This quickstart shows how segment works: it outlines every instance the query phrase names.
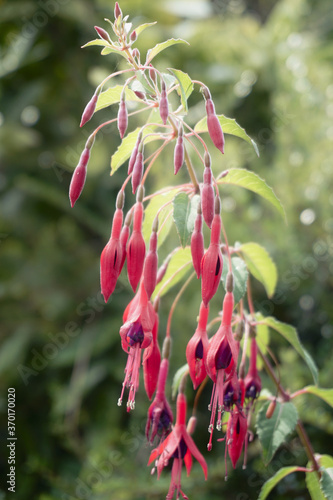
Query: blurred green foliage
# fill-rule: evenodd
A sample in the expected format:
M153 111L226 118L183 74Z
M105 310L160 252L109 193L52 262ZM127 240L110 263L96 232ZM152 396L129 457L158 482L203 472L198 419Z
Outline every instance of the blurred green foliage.
M10 0L0 3L0 191L1 316L2 320L0 363L1 385L2 446L7 435L6 404L8 387L16 388L17 446L17 500L42 500L71 499L157 499L165 496L170 479L165 470L158 483L146 467L149 451L144 438L145 415L148 405L142 390L138 393L137 409L129 416L115 405L120 393L125 359L118 337L122 311L132 296L124 276L106 308L99 293L99 257L109 233L115 197L123 178L122 169L110 178L108 161L120 142L115 127L110 127L94 146L85 190L78 204L71 211L68 199L69 181L90 129L105 117L114 116L115 108L100 111L82 131L78 126L81 112L101 78L123 65L113 56L100 57L97 47L79 48L94 36L93 25L105 26L104 17L113 18L113 3L105 0ZM225 226L231 243L255 241L267 247L277 264L280 278L276 295L268 301L260 284L254 285L256 309L297 326L301 339L321 368L321 386L330 388L333 375L332 360L333 188L332 166L333 112L333 13L330 1L216 0L173 1L125 0L120 5L136 24L158 20L158 24L140 36L140 53L170 36L186 38L192 45L172 47L158 57L158 68L177 67L209 85L218 112L235 118L259 144L260 160L247 143L227 137L225 157L212 156L215 172L233 167L250 168L271 184L287 211L287 227L266 203L245 190L224 186L222 193ZM248 468L230 471L228 483L224 482L224 445L220 442L209 456L209 480L205 484L196 465L190 478L183 480L184 490L193 498L250 500L257 498L261 485L281 466L307 462L296 438L279 451L271 465L265 468L260 457L260 446L256 438L249 448ZM329 453L333 443L332 416L326 404L308 395L297 403L317 453ZM194 286L177 309L172 325L176 339L170 374L184 363L186 342L195 328L195 313L189 304L199 304L200 287ZM290 392L312 382L307 369L286 343L272 335L272 348L281 362L281 379ZM302 474L291 475L272 492L271 499L308 498ZM151 189L173 181L171 158L164 154L149 178ZM196 439L201 450L207 445L208 405L210 386L203 392ZM200 94L193 95L190 100L192 122L202 117L204 108ZM173 294L166 295L161 308L160 335L162 337ZM2 448L1 461L4 477L8 469L6 449ZM7 494L3 483L1 499Z

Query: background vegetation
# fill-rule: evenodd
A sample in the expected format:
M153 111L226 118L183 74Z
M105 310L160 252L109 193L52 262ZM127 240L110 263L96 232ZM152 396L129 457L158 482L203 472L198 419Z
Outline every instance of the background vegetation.
M165 472L158 483L146 467L149 451L144 438L145 415L148 405L142 390L133 416L117 406L125 360L119 340L122 311L132 296L125 275L107 307L103 305L99 291L99 256L108 236L115 197L124 176L121 170L110 179L108 162L120 139L114 127L109 129L94 147L85 190L75 209L71 211L68 199L69 181L91 126L81 131L78 126L81 112L102 77L113 71L119 62L114 56L101 57L96 46L81 50L80 46L94 37L94 24L106 28L103 18L113 18L113 2L102 0L10 0L0 3L0 191L1 315L2 319L0 359L2 444L7 436L6 405L7 387L16 387L17 443L17 498L42 500L71 499L163 499L170 478ZM235 118L259 144L260 160L246 143L227 137L225 158L213 157L215 171L235 167L250 168L268 181L284 204L288 220L287 227L264 202L237 187L223 190L222 196L224 219L230 241L256 241L267 247L277 264L280 278L276 295L268 301L260 284L255 285L256 308L297 327L303 343L315 358L321 371L321 387L331 387L333 372L332 363L333 185L331 156L333 135L333 15L331 2L308 0L249 1L235 0L122 1L122 10L136 23L159 21L139 38L141 54L155 44L173 36L188 39L191 47L175 46L159 56L158 68L177 67L209 85L218 112ZM306 459L295 436L266 469L262 464L257 438L250 447L248 469L231 471L227 484L224 480L224 446L221 442L208 457L210 474L206 484L198 467L183 486L191 498L234 498L238 500L256 499L262 483L282 465L306 464ZM325 403L306 395L298 406L317 453L328 453L333 445L332 414ZM174 317L173 327L177 342L172 359L171 374L185 361L184 347L194 328L199 295L199 287L186 294ZM311 382L308 370L287 344L272 335L271 345L281 363L281 378L291 392ZM301 475L293 474L271 493L271 499L309 498ZM207 438L209 388L204 392L196 438L201 450L205 449ZM152 188L172 180L172 160L164 156L150 179ZM162 337L171 300L170 293L162 303L160 329ZM202 98L192 96L193 117L203 115ZM114 107L98 113L93 120L96 126L103 117L115 116ZM7 473L7 454L3 443L0 459L4 478ZM0 494L5 499L7 487L4 480Z

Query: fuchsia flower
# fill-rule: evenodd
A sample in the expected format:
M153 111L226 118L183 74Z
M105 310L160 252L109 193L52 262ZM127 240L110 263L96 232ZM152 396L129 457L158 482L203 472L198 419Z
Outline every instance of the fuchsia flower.
M95 111L99 95L100 94L102 89L101 87L97 87L97 88L94 94L90 100L87 104L84 110L81 118L80 127L83 127L92 117Z
M128 175L132 173L136 160L139 146L142 140L142 131L140 131L134 148L132 151L128 165Z
M117 124L119 132L121 138L123 138L127 129L128 123L128 116L125 99L125 92L123 92L121 98L119 105L118 115L117 118Z
M244 384L245 388L245 398L246 398L253 402L259 395L261 390L261 380L258 374L257 367L257 346L256 339L252 337L251 341L251 345L250 364L248 373L245 378Z
M125 369L125 377L120 397L118 401L118 406L121 406L124 393L125 387L129 388L129 393L127 405L127 412L135 408L135 394L139 386L139 371L141 360L141 355L142 349L148 348L152 342L153 336L152 332L156 321L156 313L152 305L149 301L144 287L142 281L140 287L135 296L125 309L123 317L124 324L120 329L121 342L123 350L128 354L128 358Z
M218 330L209 343L206 360L206 370L208 375L214 383L209 410L212 412L209 427L210 437L208 445L208 450L212 449L212 438L216 414L217 412L217 421L216 428L221 431L222 425L222 414L224 410L224 384L225 373L228 369L230 373L230 378L232 378L236 369L238 356L238 347L233 337L231 326L231 322L234 304L233 293L227 290L223 303L222 321ZM234 398L238 399L239 386L237 382L237 377L233 377L233 381L235 386L233 389L235 392Z
M194 230L191 237L191 253L193 265L195 271L199 280L201 272L201 263L204 253L204 241L202 229L202 220L201 203L199 203L197 210L197 216L195 221Z
M213 102L209 91L207 87L204 90L204 94L206 101L206 105L207 121L208 131L213 143L222 153L224 153L224 136L221 125L215 111L215 107Z
M243 413L237 409L230 414L227 426L227 444L228 452L234 469L242 452L243 447L247 434L247 420Z
M142 179L143 175L144 168L143 153L144 148L143 143L144 142L140 142L137 152L134 164L133 166L131 184L132 182L132 190L133 194L135 193Z
M104 297L106 303L113 292L123 264L123 245L120 240L120 236L123 219L123 211L118 205L118 200L122 208L123 202L123 194L117 198L117 207L113 219L111 236L101 255L100 264L100 274L101 292Z
M173 463L172 467L170 488L166 498L172 500L175 490L178 498L180 493L185 500L188 497L181 491L181 474L183 459L189 476L192 466L192 454L200 464L202 468L206 480L208 471L206 462L204 458L197 448L193 440L186 429L186 410L187 406L185 394L179 393L177 397L177 410L176 423L168 437L151 453L148 464L149 465L156 460L158 479L163 469L168 463L171 458L173 458Z
M165 395L165 388L169 366L169 362L166 358L162 360L159 371L156 395L148 410L148 417L145 431L147 439L151 444L157 434L160 436L162 441L171 430L171 425L173 421L173 415L169 404Z
M215 197L215 213L212 225L211 234L211 239L209 247L203 257L201 263L201 272L202 280L201 285L202 299L206 307L211 299L215 294L219 285L223 266L223 260L220 245L221 219L220 212L220 200L218 196Z
M95 140L94 136L90 136L87 141L84 149L80 157L79 162L74 171L72 177L69 190L69 196L72 209L73 208L83 189L85 183L87 171L87 166L90 156L91 149L93 145Z
M205 361L209 343L206 329L209 311L209 307L206 308L202 302L200 309L198 326L194 334L187 345L186 352L186 357L189 368L189 373L193 383L194 391L202 383L206 376Z
M169 113L168 106L168 101L166 91L166 86L164 81L162 79L161 96L159 106L160 115L163 123L165 125L167 121Z
M178 136L174 152L174 174L176 175L182 166L184 162L184 155L183 134L183 130L182 126L179 127Z
M142 201L137 201L134 209L133 226L133 231L127 246L127 272L129 281L134 292L135 292L141 277L143 269L146 250L144 239L142 233L143 207ZM142 198L140 192L138 198L138 199Z
M153 229L151 234L149 246L149 250L145 259L144 265L143 276L144 284L149 300L156 286L157 274L158 263L157 246L157 231L158 221L156 218L156 222L154 221Z
M209 228L213 227L212 226L212 222L214 217L214 191L212 183L212 175L210 155L207 151L204 158L205 164L203 179L203 184L201 189L201 193L202 213L205 221Z

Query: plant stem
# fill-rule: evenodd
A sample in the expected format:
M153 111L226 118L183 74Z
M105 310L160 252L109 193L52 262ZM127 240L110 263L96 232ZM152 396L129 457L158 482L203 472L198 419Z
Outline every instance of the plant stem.
M189 155L185 145L184 148L184 154L186 166L190 177L193 184L194 188L196 194L200 193L200 189L198 181L189 156Z

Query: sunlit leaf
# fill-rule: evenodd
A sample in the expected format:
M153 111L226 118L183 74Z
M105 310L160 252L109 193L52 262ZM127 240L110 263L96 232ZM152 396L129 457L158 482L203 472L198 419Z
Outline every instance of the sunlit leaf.
M168 70L174 75L177 80L179 84L179 95L181 96L181 100L183 107L186 112L188 111L187 100L193 91L194 87L191 79L188 74L176 69L169 68Z
M135 27L135 31L138 37L146 28L147 28L152 26L158 23L157 22L156 20L155 22L149 23L147 23L140 25L136 28Z
M158 211L160 210L158 220L159 220L158 241L158 247L160 247L165 240L173 224L173 220L171 214L173 210L172 200L173 200L179 189L173 189L165 193L158 194L151 199L145 209L145 213L142 230L143 236L146 243L150 242L149 241L152 229L152 225ZM168 205L161 209L161 207L166 204Z
M157 54L169 47L176 44L180 44L180 43L189 45L190 44L186 41L182 39L173 39L173 38L158 44L147 52L146 65L148 65Z
M158 295L162 296L165 294L175 285L192 269L191 264L192 264L191 253L190 249L188 248L180 248L175 251L170 259L166 273L163 279L156 287L153 296L154 299L162 287L163 287L162 293Z
M197 208L200 201L200 195L195 195L191 200L186 193L178 193L174 199L173 204L173 217L180 240L182 246L184 247L187 245L194 228L194 224L197 213Z
M248 272L246 264L242 258L236 257L231 258L232 265L232 269L234 281L234 291L233 289L234 296L234 300L235 306L245 294L247 289ZM226 280L229 269L229 265L227 257L223 255L223 269L221 279L223 283L224 289L226 286Z
M291 467L286 467L282 468L271 478L267 481L266 481L262 487L259 495L258 500L265 500L271 491L283 478L292 473L297 471L298 470L298 466L289 466Z
M187 362L186 364L179 368L175 374L172 381L172 399L175 399L182 377L189 371L189 368Z
M320 388L316 386L312 385L311 386L307 386L303 389L301 390L307 393L315 395L320 398L332 407L333 407L333 389L330 389Z
M103 92L99 95L96 107L96 111L98 111L113 104L120 102L121 95L123 90L123 86L117 84L117 86L110 88ZM126 88L125 93L125 97L126 101L133 101L142 102L130 88Z
M268 297L271 297L274 293L277 281L277 271L274 263L265 248L256 243L250 242L251 243L242 244L237 250L244 258L250 273L263 284L266 290Z

